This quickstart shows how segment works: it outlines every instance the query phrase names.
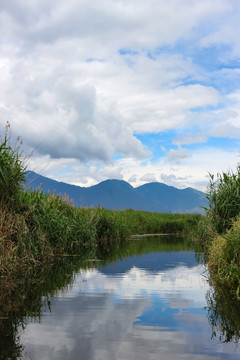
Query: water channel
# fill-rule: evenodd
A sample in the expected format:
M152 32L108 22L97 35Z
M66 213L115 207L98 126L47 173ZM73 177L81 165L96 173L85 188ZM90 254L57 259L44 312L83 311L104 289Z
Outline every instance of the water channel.
M88 360L154 360L187 359L192 360L239 359L240 351L238 343L239 327L239 319L235 319L237 313L240 318L239 307L234 314L234 306L224 303L225 310L231 308L230 315L223 315L224 309L217 310L218 296L207 280L207 269L201 262L202 257L192 243L179 237L162 236L132 238L126 245L105 250L104 258L83 260L76 257L67 257L60 263L32 275L11 291L11 299L2 304L3 312L0 321L0 359L73 360L81 359Z

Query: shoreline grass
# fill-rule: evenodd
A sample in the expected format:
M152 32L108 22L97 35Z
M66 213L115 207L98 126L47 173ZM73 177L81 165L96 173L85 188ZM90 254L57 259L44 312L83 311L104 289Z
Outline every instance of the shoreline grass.
M59 257L65 254L79 254L90 253L93 259L99 247L106 247L115 242L123 243L133 234L159 233L172 234L185 234L198 223L199 216L195 214L171 214L151 213L130 210L116 211L100 208L76 208L54 194L47 195L37 191L27 191L23 190L19 192L18 206L14 209L8 204L0 208L0 273L8 273L11 268L37 265L49 261L53 261L54 257Z
M203 247L205 253L205 257L208 264L211 283L218 288L223 287L228 289L232 296L240 300L240 166L238 166L236 172L231 171L222 174L218 174L216 179L210 173L210 181L207 195L209 202L209 206L206 210L206 216L199 222L197 234L199 241Z
M181 214L148 212L144 211L135 210L127 209L129 210L118 211L118 216L126 222L131 231L131 235L140 234L185 234L189 233L193 228L197 227L197 225L202 216L199 214Z
M107 246L114 242L122 243L133 234L154 233L185 233L198 222L200 215L192 214L172 214L150 213L142 211L127 210L123 211L114 211L101 208L76 208L69 202L67 197L63 198L54 194L44 194L40 189L32 191L24 189L26 169L17 144L16 148L10 147L10 140L8 136L9 124L7 124L4 138L0 138L0 275L6 274L19 268L41 264L47 261L52 261L54 257L58 257L67 254L79 254L90 253L93 259L99 247Z

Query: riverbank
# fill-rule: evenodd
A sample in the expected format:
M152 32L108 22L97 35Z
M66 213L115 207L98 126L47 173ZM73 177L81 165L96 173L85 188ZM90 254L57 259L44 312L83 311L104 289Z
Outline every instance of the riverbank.
M166 338L162 334L171 335L170 344L182 336L189 338L189 345L177 350L185 359L192 356L192 331L196 335L194 344L196 348L209 346L211 333L218 338L221 334L211 322L217 320L220 327L217 309L212 307L210 293L208 308L206 300L208 285L200 274L204 271L195 255L194 243L188 242L186 238L166 236L160 238L151 236L150 238L144 237L108 247L104 253L99 255L97 263L91 259L82 259L77 256L67 256L52 264L37 268L24 278L16 278L11 289L5 284L6 291L1 292L0 301L1 314L3 319L0 323L1 354L3 359L10 359L31 358L41 358L46 352L52 359L56 353L57 358L67 357L74 359L76 354L83 353L84 346L91 340L91 344L96 350L96 344L100 344L99 349L100 359L104 345L108 350L116 342L119 349L130 340L131 353L136 354L139 349L138 335L142 325L144 335L147 326L146 343L153 338L149 348L158 357L160 347L164 346ZM63 347L52 352L55 342L50 337L56 338L56 334L62 339L61 335L75 345L80 347L78 351L66 348L66 341L62 341ZM211 341L211 354L219 348L219 342ZM156 332L163 343L156 350ZM198 356L205 360L206 350ZM120 358L131 358L130 352ZM176 313L180 315L175 323ZM229 350L229 345L224 344L224 347ZM30 341L25 341L30 334ZM212 317L207 320L209 312ZM106 335L102 337L103 328ZM131 345L135 338L134 348ZM51 328L46 328L48 322ZM155 331L161 327L161 332ZM95 341L96 337L102 341ZM146 350L144 356L148 357Z
M238 166L236 172L230 171L228 173L218 174L216 179L213 175L210 175L210 182L207 196L209 201L209 207L206 211L206 216L201 219L198 226L198 237L200 242L203 247L210 274L210 280L214 286L219 287L227 288L234 298L235 297L240 300L240 166Z
M44 263L67 254L77 254L82 255L87 254L89 258L94 258L98 249L113 242L123 243L133 234L156 233L184 233L197 224L200 215L192 214L164 214L130 210L120 211L114 211L101 208L76 208L66 196L62 198L54 194L43 194L40 188L34 191L26 191L23 186L25 179L26 169L17 146L14 150L11 146L7 134L0 144L0 269L1 275L24 268Z
M192 226L197 224L199 215L191 215L149 213L129 210L123 211L113 211L100 208L91 209L83 208L75 208L62 199L53 194L47 195L37 191L29 192L19 190L18 206L14 208L8 204L2 205L0 211L0 266L1 272L7 272L11 269L43 263L65 254L77 254L82 255L87 254L89 258L94 258L99 247L115 242L124 243L132 234L142 234L150 232L170 234L175 233L182 234L187 232Z
M60 198L54 195L45 195L36 191L32 192L26 192L22 189L19 193L18 206L13 208L8 204L1 206L0 213L0 268L2 272L8 272L15 267L33 265L50 261L55 257L59 257L65 254L71 254L78 253L79 255L86 254L93 258L97 249L102 243L117 242L124 242L130 235L130 231L125 223L113 212L109 212L102 209L79 209L70 205Z

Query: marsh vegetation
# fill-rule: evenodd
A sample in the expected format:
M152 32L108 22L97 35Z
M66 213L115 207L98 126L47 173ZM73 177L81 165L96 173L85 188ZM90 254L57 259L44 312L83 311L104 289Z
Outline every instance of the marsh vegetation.
M101 208L76 208L66 196L62 197L54 193L44 194L40 188L33 191L24 189L26 170L24 159L21 155L19 141L14 148L10 145L10 137L8 136L9 124L7 124L5 135L0 144L0 274L7 274L12 271L18 271L18 269L45 263L65 254L85 254L91 252L93 258L101 245L116 242L122 243L128 239L131 234L156 233L183 233L198 222L199 215L163 214L128 210L122 211L113 211Z
M53 360L67 358L75 360L80 352L85 359L95 359L104 350L107 355L113 351L116 359L123 358L122 350L126 359L133 359L141 346L142 359L147 358L147 352L153 354L156 359L161 349L167 357L180 355L184 358L195 355L204 360L209 353L214 360L219 358L218 342L238 342L239 338L238 304L233 303L231 298L224 293L218 298L214 290L201 275L204 269L195 252L197 245L182 236L159 236L143 237L139 236L131 239L123 244L114 243L97 250L98 261L87 256L67 256L59 258L58 261L29 269L28 276L22 277L16 276L7 284L0 278L0 286L6 289L0 296L1 317L0 322L0 359L20 359L43 358L46 351ZM237 359L234 354L235 346L222 344L222 349L226 358ZM182 342L176 341L177 347L169 346L177 339L186 339ZM46 340L46 333L49 339L52 335L55 340ZM213 340L217 337L217 345Z
M211 175L208 193L209 206L206 210L206 216L194 214L167 214L128 210L114 211L101 208L76 208L67 197L62 198L54 193L44 194L40 188L33 191L26 191L24 185L26 169L18 142L12 147L7 132L0 143L0 286L2 290L0 299L1 311L0 315L1 345L1 359L7 359L9 350L13 359L17 359L22 352L22 346L19 341L19 328L25 329L26 318L40 319L42 309L51 306L51 297L63 287L74 282L74 272L79 270L81 261L81 269L89 269L95 266L105 266L130 256L134 257L148 253L180 251L185 247L189 249L192 243L187 236L181 239L170 237L160 242L147 239L139 241L128 241L132 235L149 233L186 235L195 231L204 249L210 272L209 280L211 287L207 295L208 314L213 336L220 336L221 340L239 342L239 323L236 319L239 312L239 281L240 227L239 210L240 198L239 191L240 168L236 174L230 172L219 176L216 180Z
M206 216L202 218L198 225L198 236L200 241L203 246L211 275L211 281L215 283L218 290L219 286L226 287L231 292L232 296L240 299L240 166L238 166L236 172L230 171L226 173L218 174L216 178L210 174L210 181L207 195L209 202L209 206L206 210Z

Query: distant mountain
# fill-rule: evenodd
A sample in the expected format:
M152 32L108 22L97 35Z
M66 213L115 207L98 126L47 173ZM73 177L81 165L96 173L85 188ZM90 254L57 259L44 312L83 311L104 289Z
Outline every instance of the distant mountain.
M28 172L26 178L26 187L34 189L40 187L45 193L49 191L63 196L67 194L69 198L74 200L74 204L78 207L82 206L86 207L93 206L93 207L100 206L110 209L120 210L125 209L141 210L155 212L176 212L180 213L203 212L201 206L207 206L207 200L204 193L191 188L187 188L181 190L171 186L156 182L150 183L134 188L128 182L121 180L107 180L90 187L81 187L56 181L40 175L34 172Z
M137 193L146 198L153 201L157 199L161 199L161 203L168 208L170 212L190 212L196 209L198 213L200 210L200 206L207 206L208 203L206 198L206 194L202 192L192 188L178 189L172 186L169 186L165 184L156 182L145 184L135 189Z

